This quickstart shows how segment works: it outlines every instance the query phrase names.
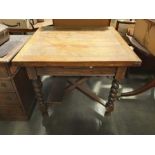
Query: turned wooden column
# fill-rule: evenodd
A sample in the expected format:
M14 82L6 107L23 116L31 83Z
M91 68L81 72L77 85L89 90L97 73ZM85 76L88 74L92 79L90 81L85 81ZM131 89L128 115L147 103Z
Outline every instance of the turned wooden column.
M41 110L42 115L48 115L47 108L47 106L45 102L44 101L42 90L42 83L39 77L37 79L33 80L32 81L33 85L37 100L37 102L39 106L40 112Z
M36 69L34 68L26 68L27 70L28 75L30 80L31 78L33 86L37 101L37 103L41 112L43 116L48 116L47 104L45 103L42 91L42 82L40 76L37 76Z
M106 104L106 108L108 113L112 111L113 111L114 107L114 103L117 98L118 91L119 87L119 82L116 78L115 80L115 76L112 82L112 85L109 93L108 100Z
M111 87L109 94L107 103L106 104L106 113L109 113L113 111L114 109L114 103L118 97L119 87L120 82L123 78L124 80L124 78L126 71L127 68L125 67L119 67L119 69L118 67L114 77L113 78L112 84Z

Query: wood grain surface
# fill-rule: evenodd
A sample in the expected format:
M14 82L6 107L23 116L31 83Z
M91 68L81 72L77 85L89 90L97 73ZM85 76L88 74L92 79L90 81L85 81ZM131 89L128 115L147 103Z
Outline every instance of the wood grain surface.
M90 28L82 27L78 28L60 27L43 27L38 30L29 40L12 61L15 65L39 67L50 66L90 66L113 67L113 66L117 67L121 67L136 66L141 64L141 60L138 57L133 51L126 43L115 29L111 27L102 28L88 27Z
M0 47L0 64L5 63L9 63L11 60L18 52L24 45L27 42L31 35L10 35L10 37L9 41L8 41L2 45Z

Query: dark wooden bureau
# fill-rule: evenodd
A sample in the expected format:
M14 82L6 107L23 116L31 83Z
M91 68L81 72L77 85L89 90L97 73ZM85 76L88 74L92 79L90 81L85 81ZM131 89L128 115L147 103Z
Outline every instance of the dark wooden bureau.
M0 120L27 120L29 119L33 109L34 105L34 95L33 88L31 82L28 78L25 68L19 68L11 65L11 61L13 58L18 52L26 42L29 38L31 36L21 35L12 35L11 37L10 35L10 40L4 44L0 46L0 52L5 52L5 56L0 58Z

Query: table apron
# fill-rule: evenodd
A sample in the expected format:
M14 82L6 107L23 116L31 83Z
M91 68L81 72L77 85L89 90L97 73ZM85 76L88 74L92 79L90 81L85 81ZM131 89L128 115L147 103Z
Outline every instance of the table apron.
M62 76L101 76L105 75L103 76L109 76L107 75L111 76L115 75L117 69L112 67L103 68L99 67L101 68L72 68L60 67L56 68L50 67L37 67L36 70L37 75L41 75L39 76L45 75Z

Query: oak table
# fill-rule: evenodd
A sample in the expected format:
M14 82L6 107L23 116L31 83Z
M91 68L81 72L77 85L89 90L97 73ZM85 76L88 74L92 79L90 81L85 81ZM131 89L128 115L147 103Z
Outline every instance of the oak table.
M126 43L115 29L111 27L98 28L92 27L68 28L70 27L44 27L37 30L36 32L27 43L20 51L13 60L12 62L14 65L26 67L29 78L33 81L33 84L36 95L40 109L43 115L48 115L46 103L43 98L42 89L41 91L42 84L39 76L45 75L60 76L75 76L79 77L104 76L113 76L113 80L108 99L105 105L107 112L113 111L114 103L116 99L119 87L119 83L124 77L127 67L134 66L138 66L141 64L141 60L138 57ZM72 86L76 88L77 83L69 82L75 85Z

